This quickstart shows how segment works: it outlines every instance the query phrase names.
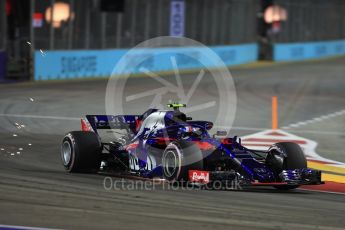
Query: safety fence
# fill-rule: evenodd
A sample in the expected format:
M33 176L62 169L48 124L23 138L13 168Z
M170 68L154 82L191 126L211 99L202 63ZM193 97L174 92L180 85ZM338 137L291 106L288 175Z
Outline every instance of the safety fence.
M280 32L275 35L273 39L274 43L304 42L335 40L344 39L345 37L345 14L344 16L345 8L345 1L341 0L274 0L275 3L286 9L288 16L286 21L281 22Z
M49 50L74 49L101 49L124 48L132 47L145 40L159 36L171 36L171 16L175 11L171 4L180 0L116 0L124 3L117 9L112 11L102 10L102 0L96 0L48 0L46 1L36 1L34 8L35 16L32 45L37 49ZM259 6L259 1L255 0L189 0L182 1L181 16L179 20L183 20L182 35L201 42L207 45L224 45L256 42L257 18L257 13ZM66 19L55 25L45 19L54 5L58 9L70 9L66 13ZM57 1L61 4L56 5Z

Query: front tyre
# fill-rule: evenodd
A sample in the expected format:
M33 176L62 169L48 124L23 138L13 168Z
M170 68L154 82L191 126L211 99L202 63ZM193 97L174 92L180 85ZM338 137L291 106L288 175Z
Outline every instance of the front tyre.
M305 157L304 153L302 149L298 144L291 142L280 142L282 143L277 143L272 146L269 150L270 154L276 155L278 159L280 158L281 160L277 160L274 164L276 165L272 166L277 170L277 169L281 171L283 170L287 170L302 169L307 168L307 161ZM287 190L294 189L300 186L296 185L280 185L278 186L273 186L276 188L282 190Z
M181 140L179 141L173 142L168 145L164 151L162 159L163 174L164 178L170 181L184 181L184 182L188 181L188 170L203 170L203 156L201 151L195 143L186 141Z
M61 147L61 156L62 162L66 171L71 172L83 172L85 173L94 172L98 170L100 166L100 159L102 148L101 143L97 134L93 132L74 131L67 134L63 139Z

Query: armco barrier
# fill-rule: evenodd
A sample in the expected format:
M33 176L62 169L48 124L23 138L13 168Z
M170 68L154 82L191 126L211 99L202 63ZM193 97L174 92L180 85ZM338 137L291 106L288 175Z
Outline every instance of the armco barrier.
M35 53L34 80L66 79L92 77L108 77L112 74L120 74L114 68L116 64L128 50L122 49L116 50L100 50L78 51L47 51L43 53L36 51ZM173 69L170 57L175 55L179 69L185 70L205 68L198 60L205 57L206 52L205 48L195 47L170 47L168 48L155 48L141 49L131 53L127 58L132 62L135 67L127 69L128 73L140 73L140 67L144 67L153 72L169 71L173 71ZM241 44L243 45L225 46L216 46L211 48L223 61L228 66L237 65L256 61L258 56L258 48L257 44ZM218 68L216 64L210 62L208 68Z
M327 57L341 55L345 55L345 40L339 40L335 41L312 42L300 43L279 43L273 45L273 61L296 61L300 60L313 59Z
M5 52L0 50L0 81L5 79L6 71L6 54Z

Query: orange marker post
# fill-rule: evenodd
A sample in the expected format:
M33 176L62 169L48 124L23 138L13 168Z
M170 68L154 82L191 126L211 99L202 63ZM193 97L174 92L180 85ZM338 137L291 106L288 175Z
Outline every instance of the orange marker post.
M278 100L277 96L273 96L272 99L272 130L274 130L278 129Z

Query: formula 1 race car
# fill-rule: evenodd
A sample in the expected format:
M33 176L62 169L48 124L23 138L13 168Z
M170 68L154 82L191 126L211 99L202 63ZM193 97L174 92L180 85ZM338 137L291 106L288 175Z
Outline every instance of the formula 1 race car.
M179 110L184 104L173 103L168 105L172 110L164 110L150 109L141 115L87 115L85 119L81 119L82 131L74 131L67 134L62 140L61 154L63 165L68 172L81 172L118 171L146 178L161 178L170 182L181 181L203 184L207 184L217 181L225 182L236 181L242 185L261 185L273 186L279 189L294 189L301 185L315 185L322 184L320 171L309 169L303 152L299 144L288 142L275 143L266 151L251 150L241 145L241 139L236 137L228 138L225 131L217 131L212 137L208 131L213 127L213 123L208 121L195 121ZM110 136L109 141L105 140L100 133Z

